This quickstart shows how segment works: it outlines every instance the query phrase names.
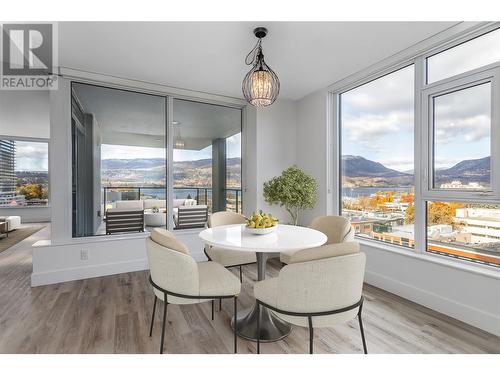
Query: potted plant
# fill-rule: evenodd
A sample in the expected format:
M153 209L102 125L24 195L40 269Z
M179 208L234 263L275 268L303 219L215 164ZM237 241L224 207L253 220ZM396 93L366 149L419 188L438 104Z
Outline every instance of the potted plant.
M308 175L296 166L292 166L283 171L281 175L273 178L269 181L264 183L264 195L265 201L269 204L278 204L286 209L291 217L293 225L297 225L299 212L301 210L313 208L316 202L316 196L317 184L314 178Z

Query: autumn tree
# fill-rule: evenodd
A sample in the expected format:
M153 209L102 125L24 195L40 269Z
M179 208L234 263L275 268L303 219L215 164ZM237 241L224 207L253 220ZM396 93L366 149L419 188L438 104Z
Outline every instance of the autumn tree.
M414 219L415 209L413 204L410 204L405 211L405 224L413 224L415 220Z
M414 201L414 194L410 193L403 193L400 197L400 202L403 203L413 203Z
M28 184L26 185L22 185L17 188L17 193L20 195L24 195L27 200L38 199L48 199L48 188L40 184Z

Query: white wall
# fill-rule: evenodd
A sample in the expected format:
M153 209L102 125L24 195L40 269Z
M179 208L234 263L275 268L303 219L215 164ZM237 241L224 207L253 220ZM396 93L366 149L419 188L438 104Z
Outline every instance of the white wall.
M269 211L279 218L281 222L290 222L289 214L283 209L276 205L270 206L264 201L263 194L263 183L280 174L285 169L296 164L296 126L297 122L296 109L296 102L288 100L277 100L272 106L265 108L257 108L257 139L256 150L247 154L248 163L253 161L256 165L257 171L256 181L252 182L256 185L257 199L256 206L252 209L262 209L265 211Z
M34 138L49 139L50 135L49 112L49 95L47 91L0 91L0 138L3 136L29 138ZM50 221L51 210L50 207L18 207L16 208L0 208L0 216L21 216L22 222L46 222Z
M47 91L0 91L0 135L18 137L41 138L47 139L50 137L49 116L49 95Z
M327 128L327 93L322 90L309 95L297 102L297 132L296 141L297 155L296 153L297 165L317 180L318 187L317 202L315 208L311 210L307 210L301 213L300 223L307 226L314 217L330 214L331 210L328 203L331 192L329 192L327 166L327 154L328 138L329 134Z
M366 282L438 311L500 336L500 273L496 270L482 273L470 271L478 268L473 265L459 266L456 262L427 255L414 255L409 252L399 252L363 244L362 249L367 255ZM338 151L329 149L327 118L327 93L322 90L311 94L299 101L297 107L297 164L317 179L319 186L318 204L315 209L303 215L301 222L306 225L314 216L329 214L333 211L333 201L338 199L338 192L328 192L330 175L328 159L328 153Z

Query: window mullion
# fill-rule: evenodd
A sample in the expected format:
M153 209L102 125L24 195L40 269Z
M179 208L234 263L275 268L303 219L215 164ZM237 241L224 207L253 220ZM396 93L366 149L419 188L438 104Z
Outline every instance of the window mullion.
M424 126L426 123L423 118L422 105L422 91L424 83L426 80L425 60L421 57L416 59L415 64L414 106L414 184L415 188L414 201L414 228L415 252L420 253L425 252L426 241L425 224L425 204L422 198L422 186L421 182L426 175L426 170L425 166L427 162L427 143L423 138L426 133L424 130Z
M500 202L500 85L499 81L500 73L500 67L494 70L494 75L492 79L491 116L491 156L490 161L491 181L494 197L493 197L496 202Z

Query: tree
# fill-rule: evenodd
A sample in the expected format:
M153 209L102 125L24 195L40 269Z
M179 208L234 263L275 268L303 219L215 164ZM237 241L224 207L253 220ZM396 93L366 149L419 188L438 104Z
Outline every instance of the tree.
M414 194L412 193L403 193L400 198L400 202L405 203L413 203L414 201Z
M427 213L427 220L429 225L436 224L446 224L450 225L453 223L453 219L455 215L455 210L449 203L443 202L432 202L428 204Z
M415 209L413 204L410 204L405 211L405 224L413 224L415 220L414 221L414 217Z
M292 166L283 171L281 175L273 178L269 181L264 183L264 189L263 193L265 200L268 204L278 204L286 209L290 215L294 225L298 225L298 215L300 210L308 209L312 209L316 202L316 196L317 184L314 178L308 175L296 166Z

